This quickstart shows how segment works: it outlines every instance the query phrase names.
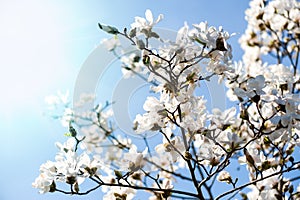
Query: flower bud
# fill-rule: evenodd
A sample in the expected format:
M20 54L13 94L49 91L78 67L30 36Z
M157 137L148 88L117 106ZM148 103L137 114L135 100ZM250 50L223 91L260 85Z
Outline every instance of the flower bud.
M226 47L226 43L223 37L222 38L221 36L217 38L216 41L216 50L223 51L227 51L227 47L226 49L225 45Z
M114 27L107 25L105 25L98 23L99 28L104 31L110 34L114 34L114 35L119 33L118 29Z
M184 157L188 160L192 159L192 157L191 152L190 154L187 150L184 154Z
M77 180L75 176L68 176L66 179L66 183L71 184L71 185L74 184Z
M116 176L118 179L122 178L122 176L123 176L121 172L117 170L114 170L114 172Z
M69 131L72 137L76 137L77 133L74 127L70 124L69 127Z
M77 181L74 185L74 189L77 194L79 191L79 185Z
M232 183L232 179L230 174L226 171L221 171L223 172L220 172L217 179L219 180L217 181L223 182L227 182L225 183L231 184Z
M250 154L246 148L244 148L244 153L246 157L247 162L254 166L255 166L255 162L253 158Z
M53 181L50 186L50 188L49 192L55 192L56 190L56 185L54 181Z

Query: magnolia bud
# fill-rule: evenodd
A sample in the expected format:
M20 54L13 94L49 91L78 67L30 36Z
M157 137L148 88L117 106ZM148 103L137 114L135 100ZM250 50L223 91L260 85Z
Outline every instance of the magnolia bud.
M216 50L223 51L227 51L227 48L225 47L226 45L226 41L225 43L223 36L222 38L221 36L217 38L216 41Z
M187 150L184 154L184 157L189 160L193 158L192 157L191 152L190 154Z
M247 162L254 166L255 166L255 162L253 158L250 154L246 148L244 148L244 153L246 157Z

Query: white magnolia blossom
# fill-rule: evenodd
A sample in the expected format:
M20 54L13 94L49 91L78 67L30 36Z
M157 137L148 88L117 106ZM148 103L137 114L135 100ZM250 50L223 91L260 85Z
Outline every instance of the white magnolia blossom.
M134 199L136 192L136 191L130 188L116 187L111 187L111 189L103 196L103 200L107 200L118 199L122 200L124 199L129 200Z
M139 169L143 168L143 167L145 163L143 159L147 154L147 149L146 149L141 153L137 152L137 147L133 145L132 146L129 151L129 152L124 154L121 163L122 161L121 167L124 171L128 171L128 170L132 172L138 171Z
M173 163L174 162L176 162L178 158L182 155L184 155L185 149L185 147L183 143L179 137L177 135L174 139L167 141L165 138L163 144L160 144L155 147L156 152L160 154L167 153L171 155Z
M64 143L56 143L58 151L54 161L48 161L40 166L40 174L32 185L42 193L59 191L68 194L83 194L81 183L88 180L97 185L86 193L101 187L104 194L103 199L116 199L121 200L134 199L143 190L151 193L148 197L152 200L169 199L173 197L202 199L228 198L231 194L236 199L239 191L243 199L295 199L300 198L299 189L296 184L299 179L292 173L299 169L300 127L300 80L298 67L300 47L300 3L295 0L252 0L245 13L248 26L239 41L245 53L241 61L233 62L231 45L227 41L234 35L225 31L220 27L209 26L206 21L190 26L186 23L178 30L176 38L173 42L168 38L163 38L153 29L163 18L162 14L155 19L150 9L145 11L145 18L137 17L129 30L120 31L112 26L100 25L107 33L114 34L114 38L101 42L120 59L123 74L125 78L137 76L151 84L151 96L145 97L144 112L136 115L132 126L137 135L133 136L122 132L122 128L113 123L113 112L109 103L94 105L96 99L94 94L83 94L73 108L65 95L51 96L47 98L53 116L61 121L64 127L69 128L69 139ZM212 77L218 78L219 84L225 84L231 107L223 110L217 108L207 109L206 95L199 95L204 83L208 84ZM125 37L137 49L132 53L119 56L115 50L122 47L116 37ZM214 180L227 183L233 192L225 193L225 189L216 188ZM63 191L57 186L58 181L71 186L69 191ZM52 112L62 104L60 116ZM236 174L249 177L250 185L245 178L235 178ZM154 48L151 42L155 40L161 45ZM230 169L240 168L232 174ZM187 184L182 190L180 182ZM158 134L149 137L149 132ZM90 105L88 109L82 110Z
M100 169L102 165L100 160L96 157L91 159L85 152L79 155L74 151L74 147L75 143L73 141L73 137L67 141L67 142L63 144L57 143L56 147L57 146L59 150L55 158L55 161L48 161L40 167L40 175L33 184L33 188L34 187L40 188L40 193L45 193L51 191L51 187L53 187L52 190L55 191L55 182L63 182L72 185L79 185L87 178L91 175L96 174L98 169Z
M147 18L137 17L135 17L135 22L131 24L131 28L134 29L138 29L135 31L142 33L143 33L148 36L151 36L153 26L155 25L163 19L163 15L161 13L155 21L154 20L153 14L152 14L151 10L147 9L145 13L145 17Z
M229 184L233 181L232 180L230 173L226 171L221 171L218 176L217 179L217 180L221 182L225 182Z

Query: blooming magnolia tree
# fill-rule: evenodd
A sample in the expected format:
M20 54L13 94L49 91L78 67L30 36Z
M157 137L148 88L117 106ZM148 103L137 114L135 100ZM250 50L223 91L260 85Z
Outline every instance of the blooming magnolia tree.
M163 37L153 28L164 17L160 15L154 20L151 11L147 10L145 14L146 18L136 17L130 29L120 30L111 26L99 24L100 29L115 36L103 43L122 61L122 71L125 77L138 76L151 83L150 90L155 93L147 98L143 107L145 112L136 116L132 126L137 135L144 139L137 143L128 134L120 132L113 122L111 104L99 105L92 109L82 112L70 107L65 96L61 95L50 99L55 105L60 103L64 105L64 113L58 118L69 127L68 140L62 144L57 142L58 152L54 161L48 161L40 166L40 174L32 185L42 193L53 192L76 195L84 195L101 188L104 193L103 199L127 200L139 196L153 200L166 199L228 199L232 198L247 199L300 199L299 173L300 165L299 147L300 143L300 107L299 88L300 80L298 66L300 46L300 3L295 0L276 0L272 1L252 0L246 14L248 27L240 39L240 43L245 52L242 61L232 62L231 47L227 41L232 35L222 29L209 26L205 21L190 27L186 24L179 30L175 42ZM225 84L228 89L226 94L234 106L226 110L206 109L206 98L197 94L203 83L209 84L212 77L217 77L220 84ZM122 46L117 38L124 37L137 49L130 54L121 54ZM156 143L149 143L146 135L150 132L156 132ZM84 96L77 106L94 100L94 96ZM157 49L152 46L153 41L160 42L161 46ZM245 166L235 171L240 164ZM85 185L89 180L88 189ZM265 62L266 57L269 63Z

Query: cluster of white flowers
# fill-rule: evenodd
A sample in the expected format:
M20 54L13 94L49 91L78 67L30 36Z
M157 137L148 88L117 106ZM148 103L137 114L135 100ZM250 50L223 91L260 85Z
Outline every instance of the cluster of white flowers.
M40 167L40 174L33 184L33 187L39 188L41 193L52 192L56 191L56 182L63 182L71 185L73 190L79 192L79 186L87 177L95 175L98 169L100 169L103 164L101 164L99 159L95 156L92 160L85 152L80 155L79 156L75 150L76 142L74 138L70 138L67 142L63 144L57 143L56 145L59 150L55 158L55 162L48 161Z
M41 173L33 185L43 193L59 191L69 194L81 194L79 186L86 178L98 184L93 190L101 186L105 194L104 199L133 199L139 189L151 192L150 200L170 199L173 195L183 199L187 196L191 198L206 199L205 195L212 199L240 193L244 198L257 199L299 198L299 187L294 191L298 178L293 179L289 173L299 169L300 163L296 155L300 147L300 78L297 70L300 50L300 3L295 0L276 0L272 1L260 0L253 0L245 14L249 25L239 41L245 52L242 62L232 62L231 47L227 41L232 35L220 28L209 26L207 22L196 23L190 28L187 23L179 30L175 41L170 41L154 31L153 27L163 19L162 14L155 20L150 10L146 11L145 18L137 17L129 30L125 29L122 33L115 27L99 24L100 28L108 33L113 34L115 38L103 42L109 51L115 52L117 48L121 48L117 35L130 41L136 48L133 54L119 56L124 77L128 78L138 75L152 84L151 89L156 95L147 97L143 107L146 113L137 115L133 123L133 127L139 137L144 138L145 144L136 144L133 139L118 132L111 121L112 111L106 106L99 105L88 111L81 111L65 106L64 115L60 118L69 129L71 138L66 144L58 144L59 151L54 162L49 161L41 166ZM230 100L234 101L239 105L223 111L216 108L207 111L205 97L197 95L197 89L201 88L201 82L210 80L213 76L218 77L220 83L224 82L228 89L227 95ZM245 164L251 184L246 183L233 176L228 169L233 166L231 160L237 160L241 164ZM214 180L232 185L232 190L224 193L214 193L213 186ZM178 189L176 181L182 179L195 188L193 192ZM56 182L64 182L72 186L70 193L56 188ZM155 144L149 143L144 134L148 132L158 132ZM95 99L93 95L84 95L77 107ZM49 100L56 105L60 101L68 105L64 97L53 97ZM275 57L276 62L271 64L264 62L263 56ZM150 46L153 40L161 41L161 46L157 48ZM246 194L240 192L246 188L252 190ZM73 128L74 123L78 131Z
M250 65L261 60L262 56L268 53L274 55L280 63L284 57L288 57L289 55L294 56L294 51L299 51L299 37L300 29L299 25L300 17L300 12L299 10L300 2L296 0L276 0L272 1L260 0L254 0L250 2L250 8L246 10L246 19L249 23L244 35L240 39L241 46L245 51L243 59L247 68L253 68L256 66Z
M229 87L228 94L229 99L240 101L240 118L248 124L243 128L247 133L247 139L253 140L247 147L247 153L240 157L239 162L248 164L250 179L255 180L258 176L257 174L259 170L261 177L265 177L270 174L275 173L287 167L287 163L293 164L294 160L292 154L295 150L295 146L299 146L300 127L299 121L300 117L299 76L297 67L300 41L299 35L300 11L300 2L291 0L287 1L283 0L266 1L260 0L255 0L250 2L250 7L246 12L246 18L248 25L244 35L240 38L241 45L245 52L243 58L243 62L235 65L236 74L230 76L225 84ZM283 173L251 186L252 192L248 194L249 199L277 199L278 195L282 195L278 188L283 186L279 180L284 178ZM269 64L263 61L267 59L272 62L271 58L275 58L275 64ZM292 187L289 182L284 184L288 187ZM283 153L278 156L279 150ZM278 150L273 150L276 146Z

